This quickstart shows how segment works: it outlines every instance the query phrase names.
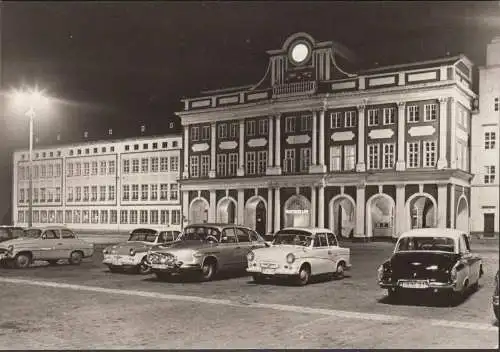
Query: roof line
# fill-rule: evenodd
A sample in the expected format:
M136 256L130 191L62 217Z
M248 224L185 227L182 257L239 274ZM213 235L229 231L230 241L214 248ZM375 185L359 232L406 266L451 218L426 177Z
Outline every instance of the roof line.
M375 72L385 70L389 68L400 68L409 66L414 65L420 65L425 64L438 63L447 61L458 60L465 56L466 55L459 55L454 56L435 59L431 60L421 61L416 61L408 63L392 65L382 66L375 68L368 69L362 70L359 72L362 73Z

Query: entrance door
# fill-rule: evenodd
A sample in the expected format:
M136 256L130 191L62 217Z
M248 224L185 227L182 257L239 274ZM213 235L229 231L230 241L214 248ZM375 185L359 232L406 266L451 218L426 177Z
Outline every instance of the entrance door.
M266 234L266 228L267 212L264 203L261 201L257 204L256 209L255 228L256 232L262 235Z
M493 233L494 231L494 214L484 214L484 233Z

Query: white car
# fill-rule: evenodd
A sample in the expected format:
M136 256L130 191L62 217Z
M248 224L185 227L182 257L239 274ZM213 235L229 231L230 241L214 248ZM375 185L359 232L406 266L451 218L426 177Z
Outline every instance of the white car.
M344 271L351 269L350 256L350 249L340 247L336 237L331 230L323 228L284 228L276 233L271 247L256 249L247 254L247 272L251 273L255 282L260 282L267 277L283 277L294 278L299 285L306 285L312 275L332 273L339 277L344 277Z

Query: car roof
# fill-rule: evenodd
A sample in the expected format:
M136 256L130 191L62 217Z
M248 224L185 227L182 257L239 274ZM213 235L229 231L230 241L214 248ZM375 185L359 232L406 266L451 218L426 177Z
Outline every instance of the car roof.
M462 234L466 234L466 232L461 230L446 228L422 228L420 229L413 229L405 232L401 234L399 238L406 237L411 237L415 236L424 237L446 237L455 239L460 237Z
M0 228L15 229L22 229L24 228L20 226L10 225L0 225Z
M306 231L311 233L312 234L328 232L332 232L330 229L318 227L286 227L278 231L291 230Z
M170 231L175 231L180 232L179 230L167 227L163 228L142 227L141 227L140 228L136 228L130 231L129 234L136 231L153 231L157 232Z
M49 226L33 227L29 227L25 229L28 230L33 230L33 229L45 231L46 230L61 230L63 229L72 231L67 227L59 225L52 225L54 226Z
M248 229L250 227L246 226L237 224L221 223L194 223L186 226L186 227L197 226L205 226L221 228L233 227L237 226L238 227L246 228Z

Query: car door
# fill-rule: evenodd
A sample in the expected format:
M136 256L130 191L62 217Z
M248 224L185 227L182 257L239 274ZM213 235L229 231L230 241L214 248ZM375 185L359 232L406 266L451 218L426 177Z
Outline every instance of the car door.
M60 258L69 258L72 251L77 249L84 250L81 247L81 241L77 239L73 232L68 229L61 229L61 237L60 241L58 241L57 245L60 249L60 253L57 254L60 255Z
M239 257L239 261L242 267L246 269L247 263L247 255L252 248L252 244L250 240L250 236L248 230L247 232L245 228L235 227L235 232L238 242L238 246L235 254Z
M235 268L241 265L239 257L240 256L239 252L241 252L237 239L234 227L227 227L222 230L221 235L221 239L219 245L218 244L220 258L218 258L219 262L222 266Z
M475 283L479 280L481 259L478 255L473 253L470 247L470 243L466 234L461 234L461 242L464 248L464 257L467 261L469 268L468 277L469 275L469 284Z
M318 274L328 272L332 270L329 266L330 260L328 252L329 250L326 233L317 233L314 237L313 245L312 250L312 256L311 260L312 264L312 270L313 274Z
M328 265L331 271L337 270L336 269L336 264L339 259L340 255L340 252L337 239L335 235L333 233L329 232L325 235L327 235L328 245L328 249L327 253L328 255L329 263Z
M61 258L57 255L58 251L56 248L60 240L59 231L54 229L48 229L43 232L41 236L41 240L39 248L39 259L56 259Z

